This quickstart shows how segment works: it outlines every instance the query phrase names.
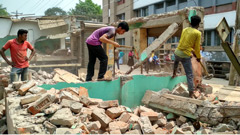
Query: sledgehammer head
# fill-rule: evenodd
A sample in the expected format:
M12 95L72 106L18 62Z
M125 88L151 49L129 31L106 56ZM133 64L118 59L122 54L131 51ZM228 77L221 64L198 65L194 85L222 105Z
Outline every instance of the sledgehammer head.
M208 75L204 77L204 79L209 80L213 78L213 74L208 74Z

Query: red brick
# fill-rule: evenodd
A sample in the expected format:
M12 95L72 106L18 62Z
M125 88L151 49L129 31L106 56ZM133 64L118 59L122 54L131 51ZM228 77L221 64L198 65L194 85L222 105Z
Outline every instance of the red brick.
M131 117L132 116L128 113L125 112L123 113L122 114L119 118L119 121L122 121L127 123Z
M79 97L83 96L88 97L89 97L88 90L86 88L82 87L81 88L80 86L79 90L78 94L79 92Z
M158 113L154 112L143 112L139 115L141 115L141 117L146 116L148 117L150 121L157 121L158 119Z
M104 101L99 103L98 107L101 108L105 108L103 109L114 107L118 107L119 105L118 100L111 100L109 101Z
M109 124L109 130L112 131L116 130L120 130L123 135L129 128L129 124L121 121L115 121L110 123Z
M105 114L104 110L100 109L94 109L92 115L91 115L93 119L94 120L99 121L104 129L105 128L108 126L108 125L112 120L109 116Z
M44 94L41 98L34 102L28 109L28 111L34 115L40 112L44 109L48 107L52 102L53 100L51 99L51 95L47 94Z
M168 134L169 132L169 131L165 129L158 128L153 132L156 134Z
M20 95L23 96L24 96L31 87L35 86L36 83L32 80L31 80L25 84L22 85L19 89L20 90L18 90Z
M106 113L110 118L114 119L120 116L125 110L123 108L119 107L113 107L108 109L107 109Z
M110 134L121 134L121 131L119 130L113 130L115 131L110 131Z

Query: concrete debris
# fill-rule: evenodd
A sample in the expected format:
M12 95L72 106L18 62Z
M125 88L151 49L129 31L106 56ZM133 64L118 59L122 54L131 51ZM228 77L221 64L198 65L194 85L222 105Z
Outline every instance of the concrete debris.
M181 96L188 97L189 95L188 88L185 84L181 83L179 84L173 89L172 94L178 95Z
M71 110L68 108L63 108L59 110L55 113L54 114L50 119L50 122L56 125L64 126L68 126L70 127L74 124L75 118L72 114Z
M44 109L48 107L53 101L54 100L53 98L55 97L50 97L52 96L48 94L44 94L44 95L32 104L28 109L28 111L34 115L40 112Z
M70 106L71 111L75 113L79 113L81 110L83 106L84 105L78 102L76 102L74 103Z
M18 93L22 96L24 96L28 91L28 90L36 84L35 81L31 80L25 84L21 85L21 86L18 91L20 92Z
M110 131L120 130L122 135L123 134L129 129L129 124L121 121L113 121L115 122L111 122L110 121L109 126Z
M98 107L100 108L104 108L104 109L108 108L115 107L119 106L118 100L111 100L109 101L104 101L99 103Z
M207 86L200 86L198 95L200 95L198 99L192 99L187 97L187 89L184 84L179 84L172 93L168 90L156 92L148 90L142 100L145 106L141 106L137 107L133 110L127 107L119 105L118 100L104 101L101 99L90 98L87 89L83 87L77 88L70 87L59 90L53 88L47 91L36 85L40 84L36 81L32 80L27 82L15 82L5 87L6 103L4 99L0 101L0 133L20 134L110 134L195 134L210 134L228 132L236 133L240 126L240 123L238 117L239 113L240 103L236 102L226 102L219 104L213 104L213 101L216 101L217 97L211 94L211 87ZM34 72L34 73L45 80L52 77L48 75L45 71ZM7 124L6 112L8 117L8 132L7 130L6 122ZM61 77L62 69L57 73ZM195 121L202 121L197 125ZM65 72L62 73L63 77ZM5 104L7 108L5 110Z
M106 113L110 118L115 119L121 115L125 110L121 107L114 107L107 109Z

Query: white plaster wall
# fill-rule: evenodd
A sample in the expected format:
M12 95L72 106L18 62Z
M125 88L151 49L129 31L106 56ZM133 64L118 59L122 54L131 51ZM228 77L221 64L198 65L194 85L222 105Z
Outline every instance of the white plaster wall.
M0 18L0 30L1 30L0 34L0 38L3 38L8 35L11 28L12 23L11 19L5 18Z
M143 7L156 3L164 1L165 0L136 0L138 1L133 0L135 1L133 7L134 10L139 8Z
M67 25L63 27L59 27L53 28L48 29L40 30L37 22L23 21L19 22L14 22L12 28L10 32L10 35L17 35L17 31L20 29L25 29L29 31L28 37L28 41L33 44L34 44L35 40L37 40L39 37L44 36L57 34L67 32L68 28L68 26Z

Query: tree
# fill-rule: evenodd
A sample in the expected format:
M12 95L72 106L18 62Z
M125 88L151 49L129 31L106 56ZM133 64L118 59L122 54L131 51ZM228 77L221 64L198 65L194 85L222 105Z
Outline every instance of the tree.
M48 9L44 12L46 16L57 16L66 15L67 13L62 9L58 7L52 7L54 8L50 8Z
M79 2L80 3L76 4L75 9L71 9L69 12L70 15L78 15L83 17L78 17L78 19L87 20L97 19L100 20L102 19L102 11L101 6L92 2L92 0L85 0L85 2L84 2L81 0L79 0Z
M1 3L0 5L0 16L9 16L8 12L5 10L7 9L3 7Z

